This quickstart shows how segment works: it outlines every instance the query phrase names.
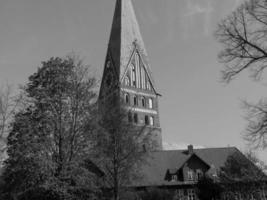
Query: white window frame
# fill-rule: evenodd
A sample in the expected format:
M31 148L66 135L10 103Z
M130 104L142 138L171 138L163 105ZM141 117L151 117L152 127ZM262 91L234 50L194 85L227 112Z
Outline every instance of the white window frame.
M149 109L153 109L153 100L154 99L150 98L148 100L148 107Z
M195 190L193 189L188 189L187 192L188 196L187 194L188 197L188 200L196 200Z
M194 172L191 170L190 169L187 173L188 179L189 181L193 181L194 179Z
M149 124L150 126L154 126L154 118L155 117L151 116L149 118Z
M177 181L178 179L177 175L175 174L174 173L171 177L172 182L173 181Z

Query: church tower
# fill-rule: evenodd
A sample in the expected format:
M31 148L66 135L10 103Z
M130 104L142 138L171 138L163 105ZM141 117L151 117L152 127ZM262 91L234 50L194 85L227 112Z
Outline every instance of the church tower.
M148 60L148 58L144 43L141 35L131 0L117 0L115 10L106 57L100 90L99 99L101 102L100 106L105 110L105 107L109 106L111 102L115 101L120 102L120 106L123 106L129 109L128 118L129 122L141 127L146 126L146 129L150 131L153 142L156 143L157 150L162 150L162 140L159 116L158 101L159 94L157 92ZM123 98L123 102L119 100Z

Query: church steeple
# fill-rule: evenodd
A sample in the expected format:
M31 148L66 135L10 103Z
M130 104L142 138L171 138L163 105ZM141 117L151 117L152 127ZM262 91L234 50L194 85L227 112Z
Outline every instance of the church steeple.
M149 64L147 54L133 7L131 0L117 0L113 20L106 58L105 63L99 98L102 99L109 99L108 102L110 102L110 98L124 98L124 106L131 108L132 112L132 116L129 116L129 119L138 126L146 125L155 131L153 139L156 140L160 149L162 148L161 139L161 132L159 120L158 101L158 95L155 84ZM105 103L101 106L105 107Z

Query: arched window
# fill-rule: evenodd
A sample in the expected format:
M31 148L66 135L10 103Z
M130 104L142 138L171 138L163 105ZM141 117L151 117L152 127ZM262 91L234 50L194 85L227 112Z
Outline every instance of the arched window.
M152 98L149 98L148 103L149 108L152 109L153 107L153 102Z
M136 112L134 115L134 123L136 123L137 125L138 121L138 116Z
M146 76L145 72L144 67L143 65L141 68L141 88L144 89L145 89L146 85L145 84L145 74Z
M145 97L142 97L141 102L142 100L142 106L145 107L146 106Z
M135 87L136 87L136 70L134 65L131 65L131 67L132 71L131 74L132 78L131 76L132 80L131 78L132 82L132 86Z
M138 104L138 100L137 96L134 96L134 106L137 106Z
M130 80L128 76L126 76L125 79L125 84L126 86L130 86Z
M149 123L151 126L154 126L154 117L152 116L150 116Z
M132 123L132 113L130 111L128 114L128 122L131 123Z
M147 116L145 116L145 125L149 125L149 117Z
M125 103L128 104L130 103L129 94L127 92L125 95Z
M136 71L136 87L139 88L140 88L140 60L139 55L136 51L135 58L135 63L136 69L135 67Z

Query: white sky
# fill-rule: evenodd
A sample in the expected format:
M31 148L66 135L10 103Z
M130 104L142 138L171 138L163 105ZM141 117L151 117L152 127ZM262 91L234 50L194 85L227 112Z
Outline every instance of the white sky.
M216 59L221 45L215 41L213 34L217 23L234 9L242 0L137 0L133 0L134 5L141 30L149 55L151 66L159 91L163 96L160 100L160 115L163 138L165 142L181 144L190 143L207 147L236 146L242 150L245 149L245 143L241 136L246 124L243 118L244 112L241 108L241 99L256 101L266 92L265 84L252 82L248 77L246 73L228 85L220 84L220 72L222 65ZM73 51L85 58L85 63L91 65L96 75L101 78L115 3L116 0L0 0L0 83L7 81L15 84L23 84L27 82L27 77L36 71L41 62L46 60L53 56L64 56ZM260 153L261 158L267 162L267 154Z

